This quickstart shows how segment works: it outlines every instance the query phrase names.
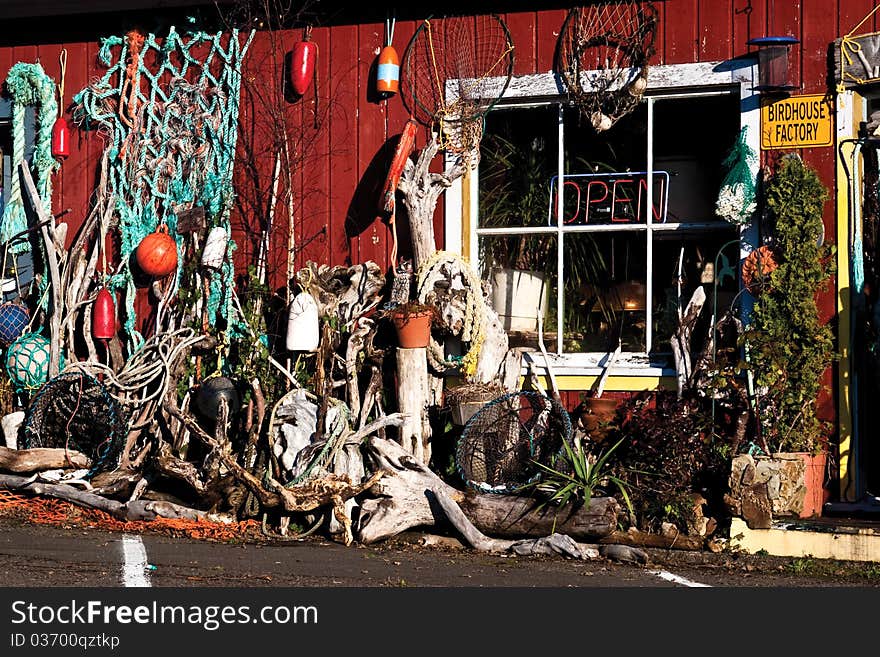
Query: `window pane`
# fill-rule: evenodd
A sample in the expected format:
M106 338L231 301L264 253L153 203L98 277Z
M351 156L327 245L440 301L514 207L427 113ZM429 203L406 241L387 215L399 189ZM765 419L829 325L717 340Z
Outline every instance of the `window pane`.
M548 349L554 349L555 336L557 268L557 239L555 235L537 236L508 236L490 235L481 237L480 246L488 251L501 252L507 249L528 251L533 254L539 252L544 254L540 265L515 271L510 268L494 267L486 270L484 275L492 285L492 305L501 317L502 324L511 336L511 346L530 346L537 349L538 316L542 313Z
M727 154L738 138L740 127L739 97L732 94L723 95L654 100L654 170L669 173L668 222L688 222L725 221L715 214L715 204L725 171L722 165ZM709 134L703 127L709 125Z
M554 104L544 107L497 110L488 113L480 146L479 226L485 228L493 228L511 226L547 226L550 203L550 182L557 171L558 111Z
M645 323L646 319L646 238L644 233L628 232L624 233L579 233L565 235L564 266L566 281L564 299L564 352L612 352L620 341L623 351L644 352L646 347Z
M670 239L668 235L655 238L653 253L653 352L659 354L671 354L670 338L678 326L679 311L684 311L698 286L702 286L707 297L700 318L691 335L692 352L698 352L705 347L711 323L712 312L717 308L717 317L721 317L735 302L738 287L736 270L740 243L732 238L736 232L732 230L724 233L713 233L701 237L693 236L686 239Z

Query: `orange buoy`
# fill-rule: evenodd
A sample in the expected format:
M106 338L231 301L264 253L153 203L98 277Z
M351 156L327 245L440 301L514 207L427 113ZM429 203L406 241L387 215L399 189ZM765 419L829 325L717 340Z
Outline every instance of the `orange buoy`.
M104 340L112 339L115 335L116 331L116 315L115 306L112 294L103 286L99 291L96 297L92 314L92 332L95 339Z
M167 225L161 224L154 233L147 235L136 248L136 259L139 266L146 274L156 277L163 277L176 270L178 261L177 244L173 237L169 235Z
M394 47L389 44L384 47L380 52L378 59L377 76L377 91L381 94L388 95L392 95L397 93L399 89L400 64L398 54Z

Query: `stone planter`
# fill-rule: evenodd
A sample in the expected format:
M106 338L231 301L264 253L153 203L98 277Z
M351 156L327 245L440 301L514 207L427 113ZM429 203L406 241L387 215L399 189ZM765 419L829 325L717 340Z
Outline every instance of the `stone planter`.
M770 529L773 518L807 518L819 515L827 496L824 485L826 454L814 455L810 453L795 452L756 456L742 454L733 458L729 482L730 492L725 497L728 509L734 516L742 517L751 529Z

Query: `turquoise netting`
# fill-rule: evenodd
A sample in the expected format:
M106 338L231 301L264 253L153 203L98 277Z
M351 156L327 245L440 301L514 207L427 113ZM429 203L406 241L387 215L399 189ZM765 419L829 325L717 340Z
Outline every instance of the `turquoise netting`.
M233 200L232 176L237 137L242 61L255 32L242 36L235 29L230 34L197 32L181 35L172 28L161 42L152 34L133 33L104 39L98 57L109 68L105 76L74 96L76 119L79 124L99 126L108 133L108 183L119 219L121 266L107 282L109 288L127 288L125 328L136 349L144 339L134 328L134 285L128 265L130 255L144 237L164 222L178 242L178 279L184 265L183 238L176 234L177 215L194 207L203 207L209 226L225 226L229 235L229 216ZM209 322L214 326L219 315L232 325L239 323L232 304L233 267L227 261L220 276L212 276L209 305Z
M54 122L59 114L55 97L56 87L54 81L47 76L40 64L17 63L11 67L6 79L6 86L13 103L12 140L13 144L12 157L13 175L0 226L0 242L7 243L10 238L28 228L18 171L18 167L25 157L25 112L27 106L35 106L37 113L37 131L32 162L37 192L46 212L51 212L52 181L51 174L58 165L51 153L51 138ZM25 238L8 245L8 253L20 253L30 249L29 242Z

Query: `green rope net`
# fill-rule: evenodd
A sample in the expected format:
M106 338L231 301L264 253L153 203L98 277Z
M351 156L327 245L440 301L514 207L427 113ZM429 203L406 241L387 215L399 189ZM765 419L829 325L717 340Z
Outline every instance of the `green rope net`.
M53 125L58 113L55 83L46 74L40 64L17 63L10 68L6 81L6 87L13 102L12 133L13 146L12 155L13 176L0 227L0 242L7 243L12 237L28 228L18 173L18 168L25 156L25 108L34 105L37 109L37 132L32 162L37 192L45 209L50 211L52 191L51 174L58 165L51 153L51 142ZM29 240L21 239L8 244L8 252L14 254L30 250Z
M723 163L726 173L720 189L716 205L716 214L726 220L734 224L743 225L748 223L756 209L756 187L757 155L747 142L747 125L741 129L738 139L729 152Z
M129 265L130 256L145 236L164 223L178 242L178 279L184 266L183 239L175 233L178 215L195 207L203 207L208 225L228 227L233 198L232 175L236 147L242 61L255 32L241 37L236 29L227 34L196 32L181 35L172 27L167 37L158 41L155 35L135 33L103 39L98 59L108 67L105 76L74 96L76 122L83 126L96 125L108 133L108 185L119 219L121 269L106 282L113 289L127 288L125 328L136 349L144 340L135 329L134 285ZM212 276L208 308L210 325L215 324L219 315L230 324L243 321L234 315L232 301L233 270L231 265L222 267L222 276Z

